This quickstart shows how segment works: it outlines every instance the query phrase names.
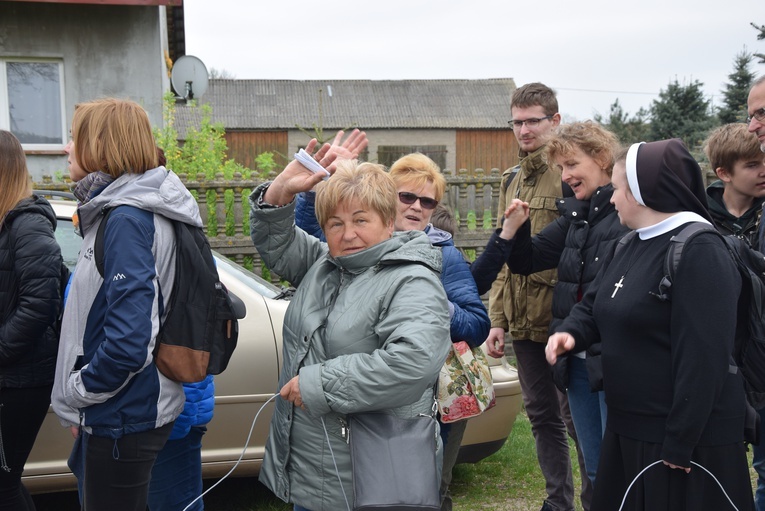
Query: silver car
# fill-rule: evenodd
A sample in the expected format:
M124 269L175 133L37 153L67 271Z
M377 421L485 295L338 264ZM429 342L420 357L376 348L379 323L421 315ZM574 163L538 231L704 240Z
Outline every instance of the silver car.
M271 402L261 413L250 436L253 418L262 405L276 392L282 349L282 325L288 302L288 293L216 253L220 278L229 291L245 303L246 314L239 324L240 332L237 348L225 372L215 377L216 389L214 417L203 440L202 460L204 478L219 478L225 474L242 458L232 475L239 476L252 476L257 474L261 465L273 407ZM503 360L490 359L497 400L495 407L469 422L462 445L458 462L477 462L501 448L508 436L521 405L521 391L516 371ZM46 418L24 470L23 481L32 494L76 489L76 481L66 464L74 441L67 427L63 428L51 408ZM76 205L74 201L54 196L50 201L58 218L57 236L66 263L73 269L82 239L74 232L72 220Z

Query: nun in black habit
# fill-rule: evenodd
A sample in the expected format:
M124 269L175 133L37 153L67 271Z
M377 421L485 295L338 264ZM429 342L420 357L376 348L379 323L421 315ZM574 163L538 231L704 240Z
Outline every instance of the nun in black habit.
M622 223L638 234L607 261L590 290L547 342L547 359L552 364L563 351L587 349L586 342L602 341L603 382L608 414L591 511L643 510L650 511L717 511L754 509L744 438L745 397L740 373L730 369L741 278L722 240L713 233L697 235L687 243L673 280L671 300L658 296L669 239L690 222L712 222L707 209L701 170L680 139L634 144L613 168L613 201Z

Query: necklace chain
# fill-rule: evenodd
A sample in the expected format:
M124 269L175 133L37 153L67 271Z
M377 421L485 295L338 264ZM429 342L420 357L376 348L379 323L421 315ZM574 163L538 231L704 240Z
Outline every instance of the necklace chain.
M614 285L614 290L610 298L615 298L616 294L624 287L623 281L624 283L625 278L635 262L639 259L638 255L642 255L645 250L645 244L640 244L639 236L637 236L638 244L635 248L630 254L628 261L627 266L620 278Z

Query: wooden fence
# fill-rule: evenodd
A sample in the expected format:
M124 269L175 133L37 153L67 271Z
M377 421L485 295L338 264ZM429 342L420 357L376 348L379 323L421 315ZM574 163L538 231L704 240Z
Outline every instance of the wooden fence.
M189 191L198 198L200 213L213 249L261 275L261 260L249 236L249 193L263 181L255 179L243 179L241 175L235 174L233 180L225 180L221 174L214 180L206 180L202 174L195 178L184 174L179 176ZM501 173L497 168L487 171L480 169L470 171L463 169L456 171L445 171L447 187L443 202L451 208L457 220L458 228L454 238L456 246L471 256L479 254L488 241L496 215ZM68 183L54 182L48 177L33 186L37 189L68 191ZM278 276L266 273L273 282L278 282Z
M189 190L198 198L200 213L213 249L259 274L264 274L274 282L279 282L278 276L263 272L260 258L249 237L249 194L262 180L246 180L236 173L233 180L226 180L219 174L215 180L206 180L203 174L195 178L184 175L179 176ZM447 186L445 195L442 202L451 208L457 220L457 230L454 236L455 245L472 259L482 252L491 235L496 221L501 173L497 168L489 170L477 169L470 171L461 168L459 171L445 171ZM47 190L69 190L66 183L53 183L50 178L45 178L43 182L34 184L36 189ZM710 172L705 172L705 181L709 182L716 177Z

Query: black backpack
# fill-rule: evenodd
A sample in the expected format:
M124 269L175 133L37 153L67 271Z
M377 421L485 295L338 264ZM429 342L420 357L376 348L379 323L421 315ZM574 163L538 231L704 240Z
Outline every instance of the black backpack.
M744 379L748 401L756 410L765 407L765 255L751 248L746 241L736 236L720 234L712 225L701 222L694 222L689 224L671 239L664 262L664 275L655 294L661 300L670 301L672 281L686 243L700 233L711 232L720 236L724 241L742 279L742 288L738 304L738 317L733 358ZM616 249L616 253L637 234L633 231L622 237Z
M759 417L756 411L765 407L765 255L755 250L742 238L732 235L723 235L712 226L702 222L691 222L671 239L664 262L664 276L660 282L655 296L664 301L671 301L671 292L672 280L681 258L686 243L700 233L709 232L717 234L724 241L741 277L742 285L737 308L737 323L733 353L733 360L735 364L730 366L730 371L734 373L740 370L742 374L748 403L745 430L746 440L755 445L759 443ZM617 254L637 233L632 230L620 240L615 250Z
M176 244L175 276L166 317L160 326L154 356L157 367L166 377L179 382L188 383L201 381L209 374L216 375L225 370L236 346L238 337L238 319L244 317L244 304L237 298L230 295L220 280L209 243L202 229L179 221L171 220L174 228ZM103 279L104 233L108 218L113 209L106 209L97 233L94 248L95 264Z

